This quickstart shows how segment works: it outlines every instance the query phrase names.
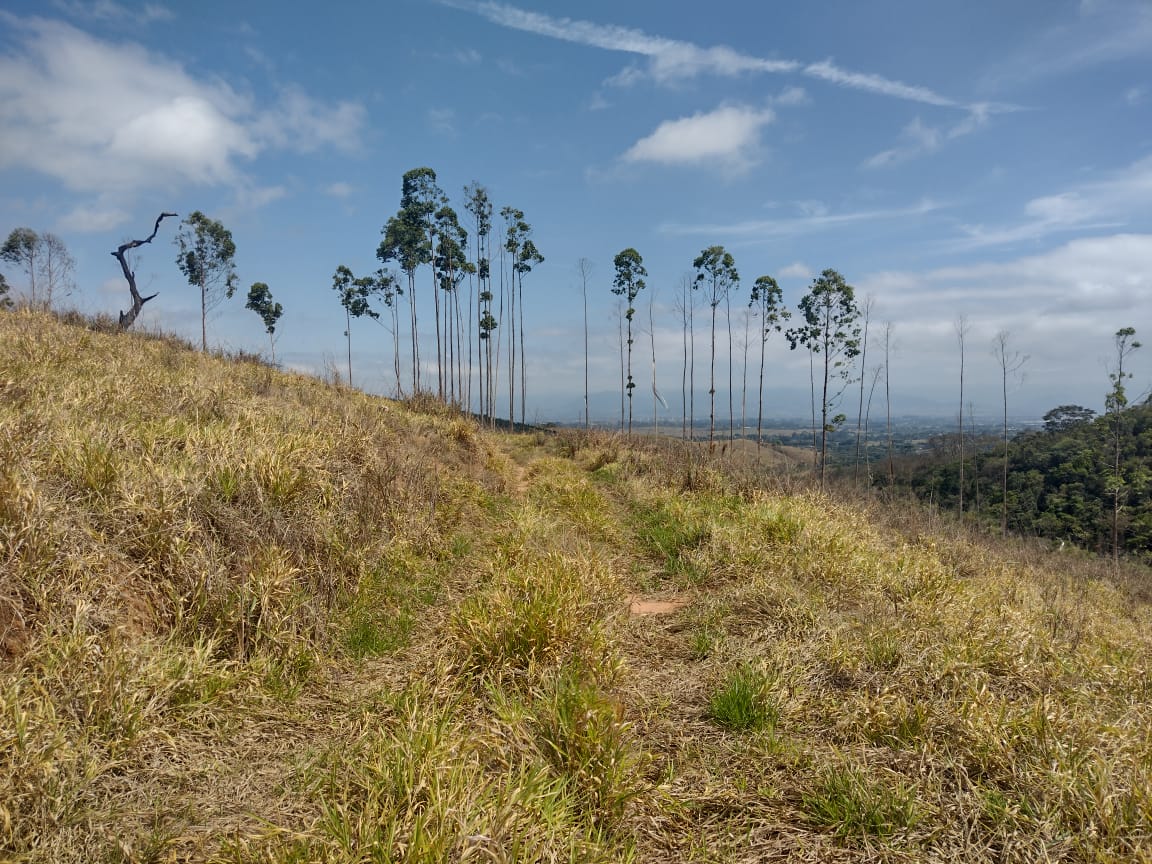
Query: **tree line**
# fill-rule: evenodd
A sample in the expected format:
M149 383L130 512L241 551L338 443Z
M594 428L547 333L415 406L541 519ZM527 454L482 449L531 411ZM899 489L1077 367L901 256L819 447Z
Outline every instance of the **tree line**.
M348 384L353 382L352 319L381 321L390 334L395 395L430 393L493 424L501 413L525 424L528 381L524 319L524 279L544 261L524 212L508 204L497 211L486 187L474 181L463 188L463 208L470 218L471 236L430 167L418 167L402 175L398 210L382 224L376 255L381 267L360 277L344 264L336 266L331 286L344 312ZM883 361L867 367L873 298L858 302L854 287L836 270L826 269L815 277L793 311L785 305L781 288L772 275L757 275L746 297L740 296L741 278L733 255L719 244L702 249L681 281L674 305L682 329L681 436L695 439L697 313L702 306L707 315L709 446L717 442L717 354L727 339L728 440L736 439L733 303L743 307L741 438L747 426L749 350L759 346L756 398L756 445L762 447L767 343L774 334L783 336L791 350L808 353L813 467L823 488L828 471L829 437L843 430L848 418L839 406L851 385L857 384L854 484L869 458L868 440L872 403L882 379L886 410L888 483L894 482L890 359L893 325L886 321L882 333ZM207 314L238 291L234 237L223 224L197 210L180 221L174 240L177 267L200 298L202 351L208 348ZM24 272L30 304L47 307L72 291L74 261L58 236L18 227L0 248L0 259ZM614 257L610 291L617 299L620 366L620 429L630 436L633 432L636 377L633 365L638 305L649 276L639 250L628 246ZM1003 432L1000 444L1001 524L1008 530L1010 455L1008 428L1008 386L1027 362L1002 331L992 345L1002 376ZM965 361L969 326L963 315L954 322L960 363L955 502L963 512L970 487L969 463L979 455L966 446ZM145 304L157 295L140 295L130 254L154 241L165 219L179 215L160 213L148 238L124 242L113 252L130 290L131 306L118 317L122 328L131 327ZM260 317L275 362L277 328L284 309L265 282L251 284L245 306ZM594 275L594 263L582 258L576 265L584 306L584 422L590 426L588 290ZM1118 362L1106 409L1108 417L1122 413L1124 361L1139 346L1130 328L1117 333ZM659 423L654 308L651 292L648 310L654 428ZM420 328L431 300L436 356L421 358ZM1122 449L1114 421L1111 477L1121 478ZM1126 487L1120 478L1112 480L1112 513L1119 514ZM8 281L0 273L0 303L10 302ZM417 285L422 267L431 277Z

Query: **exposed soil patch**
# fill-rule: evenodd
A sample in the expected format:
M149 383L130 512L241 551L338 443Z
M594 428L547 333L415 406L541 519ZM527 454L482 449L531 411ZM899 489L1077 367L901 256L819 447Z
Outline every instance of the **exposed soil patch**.
M631 614L636 616L668 614L678 611L688 605L688 600L674 597L663 599L632 596L630 600L629 609Z

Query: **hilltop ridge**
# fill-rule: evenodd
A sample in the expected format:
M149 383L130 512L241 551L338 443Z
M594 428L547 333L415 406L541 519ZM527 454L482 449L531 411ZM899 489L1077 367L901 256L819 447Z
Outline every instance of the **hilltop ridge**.
M491 432L431 400L390 401L250 361L205 356L167 338L98 332L24 310L0 316L0 858L16 861L885 861L1152 861L1152 610L1139 592L1074 555L983 539L916 510L886 512L805 490L801 484L678 445L603 434Z

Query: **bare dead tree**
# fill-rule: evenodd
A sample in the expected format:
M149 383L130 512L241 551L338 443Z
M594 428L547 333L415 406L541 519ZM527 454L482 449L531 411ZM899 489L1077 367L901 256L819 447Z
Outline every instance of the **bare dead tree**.
M143 240L133 240L119 246L116 251L111 253L119 262L131 293L132 305L128 312L119 312L119 329L125 330L131 327L141 311L144 304L158 295L156 293L143 298L138 292L135 275L126 258L126 253L145 244L150 244L157 234L161 223L164 218L171 217L178 218L178 214L169 212L163 212L157 217L152 234Z

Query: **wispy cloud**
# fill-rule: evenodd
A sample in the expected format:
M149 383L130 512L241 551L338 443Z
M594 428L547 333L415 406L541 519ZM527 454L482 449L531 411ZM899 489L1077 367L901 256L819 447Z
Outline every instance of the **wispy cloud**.
M627 162L653 162L665 164L690 164L713 163L729 169L742 170L754 164L760 141L760 129L774 120L774 113L769 109L758 109L745 106L723 106L715 110L661 123L653 133L635 143L622 157Z
M1023 218L1011 223L996 226L962 225L963 236L952 245L959 249L972 249L1032 241L1060 232L1122 227L1134 215L1152 211L1152 157L1147 157L1104 179L1078 185L1069 189L1032 199L1023 206Z
M129 6L110 0L94 0L87 2L80 0L53 0L52 6L73 18L111 22L129 22L143 24L174 19L174 13L164 5L157 3L145 3L137 7Z
M626 86L646 77L664 85L708 74L726 77L764 73L799 74L837 86L941 107L958 107L960 103L923 86L896 81L876 74L845 69L830 60L806 63L793 59L752 56L727 46L702 47L689 42L652 35L636 29L563 17L559 18L497 2L470 2L466 0L440 0L443 4L473 12L500 26L573 43L647 58L646 68L628 67L611 79L611 83Z
M328 196L343 199L351 197L354 191L354 187L349 183L342 181L337 181L325 186L322 191Z
M730 76L753 72L793 72L800 66L796 61L766 59L746 55L725 46L702 48L690 43L651 35L635 29L566 18L558 18L496 2L467 3L448 0L445 4L472 11L501 26L574 43L647 57L650 62L648 73L656 80L666 82L693 77L705 73Z
M837 66L830 59L805 66L803 71L805 75L844 87L916 102L945 107L954 107L958 105L956 101L940 95L928 88L904 83L873 74L850 71Z
M1080 4L1076 14L1071 19L1042 31L1008 60L994 68L986 77L985 84L992 86L1016 85L1071 72L1075 70L1146 58L1152 53L1152 5L1145 0L1096 0Z
M939 150L945 142L966 136L986 126L992 109L985 102L970 107L967 115L959 122L947 128L927 126L918 116L902 130L900 143L895 147L879 152L865 161L865 167L874 168L893 166Z
M921 216L941 209L941 203L925 200L913 205L903 208L863 210L833 213L822 206L814 206L819 202L802 202L801 215L793 218L745 220L733 223L712 223L694 224L666 223L657 228L661 233L673 235L701 235L746 238L773 238L798 236L865 222Z

